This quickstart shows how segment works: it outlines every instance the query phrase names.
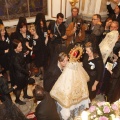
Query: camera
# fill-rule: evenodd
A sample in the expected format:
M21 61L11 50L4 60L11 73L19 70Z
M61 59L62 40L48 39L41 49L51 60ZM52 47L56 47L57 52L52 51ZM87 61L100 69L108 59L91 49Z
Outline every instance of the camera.
M81 28L81 23L79 21L77 24L76 34L78 34Z
M56 34L55 33L51 39L51 41L53 41L59 36Z
M44 37L48 36L47 35L47 32L44 32Z

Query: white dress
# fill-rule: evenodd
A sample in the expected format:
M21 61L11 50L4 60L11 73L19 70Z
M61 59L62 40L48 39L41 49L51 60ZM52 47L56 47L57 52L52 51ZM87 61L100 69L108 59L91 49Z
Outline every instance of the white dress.
M117 43L118 38L118 34L119 36L118 31L112 31L108 33L107 34L105 38L104 38L100 44L101 45L99 45L103 60L104 64L105 64L107 59L110 55L113 50L113 46L114 48L116 41Z
M62 119L67 120L71 117L71 113L74 112L76 112L75 109L78 111L78 108L80 111L80 109L82 110L89 107L89 101L90 103L88 91L87 82L89 80L89 76L88 75L82 66L80 62L68 62L67 66L66 67L61 75L58 79L50 92L51 97L54 98L57 102L58 106L61 108L60 113L62 117Z

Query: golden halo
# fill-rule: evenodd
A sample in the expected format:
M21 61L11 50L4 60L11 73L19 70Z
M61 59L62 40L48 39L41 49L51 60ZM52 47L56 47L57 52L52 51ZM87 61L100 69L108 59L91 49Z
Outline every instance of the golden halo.
M76 46L72 49L71 50L69 53L69 58L70 56L69 61L76 62L74 61L79 61L79 60L83 53L83 47L79 45Z

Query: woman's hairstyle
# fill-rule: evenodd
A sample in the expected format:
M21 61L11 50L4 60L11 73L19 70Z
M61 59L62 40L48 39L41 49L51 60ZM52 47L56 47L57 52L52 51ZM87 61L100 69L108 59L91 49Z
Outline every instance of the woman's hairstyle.
M45 17L44 13L39 13L36 15L35 24L36 26L42 19L42 21L46 21L45 18Z
M87 42L85 45L85 48L90 48L90 49L93 53L94 58L97 58L99 56L98 53L97 49L95 49L95 48L91 42Z
M0 24L0 40L2 40L1 31L6 28L4 26L3 24Z
M4 25L2 24L0 24L0 32L3 28L4 30Z
M113 20L111 17L108 17L103 24L104 28L106 26L106 22L108 22L110 20L114 21Z
M45 91L44 90L40 85L36 85L33 91L33 95L36 101L40 101L44 99L45 95Z
M34 24L32 24L29 26L29 30L37 31L36 30L36 28Z
M36 16L35 23L36 31L39 36L40 36L41 32L42 29L44 30L42 31L47 31L46 21L45 16L43 13L38 13ZM43 29L41 26L40 22L41 24L41 20L43 23Z
M12 45L13 49L16 49L19 43L21 43L19 40L15 39L12 41Z
M64 60L67 55L66 53L62 52L58 55L58 61L61 62Z
M87 48L89 47L93 53L93 47L91 42L87 42L85 45L86 49Z
M25 25L27 29L27 23L21 22L23 23L18 24L16 28L16 32L20 32L20 28L23 28Z
M16 31L19 31L20 27L20 26L22 23L26 24L27 27L27 21L25 17L19 17L18 23L16 29ZM21 28L22 28L22 27L21 26Z

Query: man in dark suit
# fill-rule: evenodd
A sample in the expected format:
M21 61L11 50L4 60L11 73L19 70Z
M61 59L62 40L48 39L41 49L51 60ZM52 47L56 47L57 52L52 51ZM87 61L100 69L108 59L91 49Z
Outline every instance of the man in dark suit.
M59 115L58 116L56 105L54 99L52 99L50 95L48 95L50 94L44 91L44 90L41 86L37 85L36 85L34 90L33 91L33 95L35 99L36 100L38 105L37 106L35 110L35 115L37 119L38 120L60 120Z
M56 21L51 21L48 27L48 31L50 42L49 46L50 50L50 54L51 58L52 58L54 54L58 53L58 54L63 51L62 48L62 44L65 44L65 39L67 38L65 34L66 30L66 28L63 22L64 15L62 13L58 13L56 17Z
M92 17L92 21L90 26L88 30L86 32L86 36L88 36L88 41L92 42L92 43L94 42L90 40L92 39L89 39L91 35L92 33L93 35L92 36L96 37L95 38L95 39L94 43L97 47L101 41L101 38L104 31L104 28L101 21L101 15L99 14L94 14Z
M51 92L50 91L57 80L58 78L61 74L63 70L67 63L68 59L67 54L66 54L63 52L62 52L58 55L58 59L57 62L53 62L53 64L51 64L51 65L47 71L45 72L43 84L44 88L47 92Z

